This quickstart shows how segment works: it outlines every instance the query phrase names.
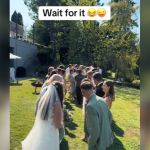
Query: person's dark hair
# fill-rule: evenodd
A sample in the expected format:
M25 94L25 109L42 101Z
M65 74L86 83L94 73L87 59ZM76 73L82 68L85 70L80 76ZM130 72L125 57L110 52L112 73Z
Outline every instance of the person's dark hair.
M73 69L74 72L77 72L75 66Z
M93 73L94 73L98 72L97 68L94 68L92 69Z
M81 83L80 88L84 90L92 90L93 88L92 83L89 81L85 81Z
M62 76L63 75L64 75L66 71L64 70L66 69L61 69Z
M80 75L82 72L82 70L78 68L77 71Z
M74 72L73 68L72 70L71 68L69 72L70 72L70 74Z
M68 67L72 67L72 64L69 64Z
M57 72L60 73L61 73L61 68L57 68Z
M102 77L100 73L99 72L95 72L93 75L93 78L98 81L101 81L102 79Z
M63 86L60 82L56 81L54 82L53 83L53 84L56 88L60 101L62 107L63 109L63 95L64 97L63 92Z
M105 84L109 87L109 91L108 95L112 100L113 102L115 100L115 96L114 85L112 81L105 81Z

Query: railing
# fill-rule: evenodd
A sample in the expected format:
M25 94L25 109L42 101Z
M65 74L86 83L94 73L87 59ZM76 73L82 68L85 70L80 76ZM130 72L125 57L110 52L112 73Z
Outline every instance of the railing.
M27 43L34 44L32 39L28 38L27 37L18 35L16 39L16 35L12 34L10 34L10 37L14 39L22 41Z

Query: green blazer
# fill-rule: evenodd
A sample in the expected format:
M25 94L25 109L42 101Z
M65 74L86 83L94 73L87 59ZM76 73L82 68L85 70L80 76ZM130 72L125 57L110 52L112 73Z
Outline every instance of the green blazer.
M111 127L112 116L110 111L108 107L102 99L102 98L97 96L94 94L89 98L88 103L86 109L86 123L89 136L88 146L88 150L105 150L113 143L113 139L114 139Z

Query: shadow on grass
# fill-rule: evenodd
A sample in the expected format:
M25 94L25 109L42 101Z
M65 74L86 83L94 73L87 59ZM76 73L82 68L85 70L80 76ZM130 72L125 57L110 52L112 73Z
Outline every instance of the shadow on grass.
M71 138L75 138L76 136L76 135L70 132L66 129L65 130L65 135L67 135Z
M65 122L65 126L70 130L75 130L77 126L78 128L78 125L77 124L72 121L74 120L70 120L70 121Z
M69 150L68 141L64 138L60 144L60 150Z
M64 103L66 107L66 109L69 109L70 111L74 110L72 106L71 106L69 102L65 101Z
M108 148L106 149L109 150L125 150L124 146L120 140L115 136L114 137L114 141L112 145ZM124 135L124 130L123 130L118 126L114 120L112 122L112 130L114 133L116 135L120 137L123 137Z
M38 92L33 92L32 94L37 95L41 94Z
M77 107L82 108L82 104L78 104L77 101L78 100L75 100L71 101L71 103L76 105Z
M120 140L116 137L114 139L114 143L108 148L106 149L109 150L126 150L124 146Z
M114 120L112 122L112 129L114 133L118 136L123 137L124 135L124 130L123 130L118 126Z
M10 83L10 86L22 86L22 83Z
M33 82L38 80L36 79L30 79L29 81Z
M77 126L78 128L78 126L75 122L74 124L73 120L71 116L70 118L68 113L66 113L65 118L65 134L69 136L70 138L74 138L77 136L69 131L71 130L75 130ZM66 109L70 111L74 110L70 103L66 101L65 100Z
M137 92L140 90L128 87L120 86L116 86L119 93L122 93L123 95L136 96L139 94Z

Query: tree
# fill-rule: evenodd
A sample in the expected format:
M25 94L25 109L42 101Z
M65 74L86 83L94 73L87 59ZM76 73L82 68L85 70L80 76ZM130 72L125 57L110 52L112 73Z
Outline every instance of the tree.
M114 60L116 60L115 64L114 62L114 67L117 73L117 77L121 77L125 79L126 80L132 80L134 75L133 69L134 71L135 67L135 63L137 60L139 56L138 46L138 41L137 36L131 29L136 26L138 26L136 22L137 21L132 18L133 13L135 13L134 3L132 1L124 0L119 0L121 1L113 2L111 3L112 11L112 18L108 23L107 21L106 26L109 26L111 30L108 31L108 34L113 44L112 45L112 49L115 53L114 57Z
M133 19L132 16L135 12L134 3L132 0L123 0L113 1L110 3L112 10L112 19L109 21L105 21L100 24L99 22L95 21L39 21L37 18L37 7L46 5L50 6L57 5L64 5L68 6L71 5L75 6L77 5L81 6L102 5L100 1L90 0L59 0L55 1L49 0L34 0L36 1L29 0L25 0L26 5L31 9L33 13L32 15L35 21L35 27L36 41L45 45L53 49L53 58L59 55L60 61L65 64L70 63L79 63L85 65L93 65L102 67L105 70L112 70L117 72L117 76L125 79L126 80L131 80L134 78L134 74L137 62L139 56L138 43L137 35L132 31L132 27L137 26L136 20Z
M23 26L23 18L21 14L22 13L18 13L18 22L17 23L22 26Z
M11 21L12 21L22 26L23 26L23 18L21 14L22 13L17 13L15 10L11 17Z
M16 11L15 10L11 17L11 21L15 22L16 24L18 20L18 15Z

